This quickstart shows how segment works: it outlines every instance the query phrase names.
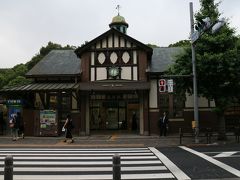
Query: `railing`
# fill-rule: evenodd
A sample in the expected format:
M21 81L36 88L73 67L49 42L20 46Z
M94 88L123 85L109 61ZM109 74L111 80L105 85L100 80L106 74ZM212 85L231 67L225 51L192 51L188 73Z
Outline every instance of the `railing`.
M13 157L11 156L6 156L5 159L4 176L4 180L13 180ZM113 171L113 180L121 180L121 164L120 155L116 154L113 157L113 165L112 163Z
M212 139L212 137L217 137L218 135L218 133L211 128L203 128L200 132L199 137L207 138L206 139L206 143L209 144L211 143ZM193 137L191 138L195 137L194 130L190 131L184 132L182 128L179 128L179 143L181 146L184 137ZM240 141L240 127L235 127L235 129L233 131L229 132L226 133L226 136L235 136L235 140L238 144Z

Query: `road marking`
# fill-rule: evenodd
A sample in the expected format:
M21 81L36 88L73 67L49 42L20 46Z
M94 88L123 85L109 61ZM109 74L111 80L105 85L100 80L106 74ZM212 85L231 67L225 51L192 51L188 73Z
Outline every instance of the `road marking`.
M157 150L157 149L153 147L149 147L149 148L162 162L174 175L177 179L185 180L189 180L192 179L188 176L180 169L171 161L163 154Z
M48 156L34 157L27 156L15 157L13 154L13 160L43 160L41 159L50 160L112 160L112 156L106 156L104 155L100 157L92 156L91 157L90 153L88 157L77 157L72 155L64 157L50 156L52 157ZM155 156L124 156L120 158L123 160L126 159L157 159L157 157ZM0 156L0 160L4 160L5 158L4 156Z
M97 180L101 179L108 180L112 180L113 178L112 174L105 175L97 174L95 175L70 175L66 176L58 175L14 175L13 178L15 180L44 180L42 179L47 180ZM157 173L151 174L123 174L121 175L121 179L159 179L174 178L174 176L170 173ZM3 178L3 175L0 175L0 178Z
M221 157L228 157L232 156L232 155L237 153L237 151L231 151L229 152L223 152L212 157L218 158Z
M36 150L43 152L49 151L49 148L14 148L14 150L11 148L2 148L1 147L0 152L5 151L25 151L23 152L31 150L38 151ZM112 151L114 150L121 151L119 150L124 151L128 150L136 152L134 151L139 150L148 150L148 148L98 148L94 150L99 151ZM91 151L94 149L92 148L51 148L51 150L60 151Z
M219 154L223 152L224 151L212 151L210 152L206 151L208 152L203 152L201 153L208 154ZM240 151L235 151L233 152L240 153ZM228 151L231 152L233 151Z
M52 156L50 157L57 156L69 156L68 152L66 150L66 153L53 153L55 154L51 153L15 153L11 152L14 154L8 153L0 153L0 155L4 156L11 155L15 157L16 156ZM71 155L78 156L90 156L88 155L95 156L112 156L117 153L91 153L92 154L86 153L75 153ZM152 152L144 153L137 153L131 152L133 153L118 153L121 156L136 156L145 155L149 156L154 154Z
M15 153L19 153L23 152L30 153L38 152L36 153L47 152L53 152L51 153L60 152L64 153L81 152L95 153L99 152L103 153L107 152L105 153L110 153L110 152L114 153L119 152L117 153L126 152L124 153L129 152L149 152L148 149L138 150L135 151L131 150L114 150L116 149L110 150L105 151L107 150L98 151L100 150L63 150L65 149L61 150L57 150L53 149L52 150L48 151L50 150L43 151L45 150L28 150L24 151L14 150L9 150L7 151L1 150L0 153L2 152Z
M206 155L206 154L199 152L184 146L178 146L181 148L204 159L210 162L223 169L237 176L238 177L240 177L240 171L232 167L217 160L211 157Z
M24 148L8 149L0 149L0 173L1 171L0 179L3 179L4 163L4 154L10 154L13 156L14 172L14 180L66 180L89 180L112 179L112 156L117 153L121 158L121 179L135 180L136 179L177 179L174 175L149 148L123 148L79 149L71 148L73 149L47 148Z
M112 166L108 166L110 167L45 167L47 168L39 167L14 167L14 172L69 172L67 171L76 172L86 172L99 171L99 172L103 171L107 171L112 172ZM154 171L159 171L166 170L168 169L164 166L142 166L130 167L126 166L128 167L121 167L121 171L147 171L145 170ZM0 172L3 171L4 171L4 167L0 167Z
M24 164L33 165L112 165L112 161L18 161L14 162L14 165L26 165ZM121 164L124 165L134 165L151 164L161 164L161 161L157 160L152 160L154 161L121 161ZM1 160L0 165L4 165L4 162L2 161Z
M115 141L117 137L117 134L113 134L109 140L110 141Z

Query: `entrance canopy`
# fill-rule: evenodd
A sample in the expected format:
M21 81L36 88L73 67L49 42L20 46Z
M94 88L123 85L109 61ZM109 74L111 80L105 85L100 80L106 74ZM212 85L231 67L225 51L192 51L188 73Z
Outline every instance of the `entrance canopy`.
M78 90L85 91L98 90L102 91L123 90L149 90L150 88L150 83L146 82L122 81L119 82L115 81L102 81L100 82L92 82L72 83L35 83L14 87L7 87L0 90L0 93L4 93L23 92L36 92L47 91L51 92L56 91L73 91Z
M150 83L146 82L132 81L100 81L98 82L84 82L80 83L79 90L86 91L92 91L90 90L99 91L111 91L115 90L119 91L136 90L149 90L150 88Z
M4 88L0 90L1 93L5 93L20 92L27 92L31 91L32 92L49 91L64 91L77 90L79 87L79 83L31 83L33 84L21 85L23 86L14 87Z

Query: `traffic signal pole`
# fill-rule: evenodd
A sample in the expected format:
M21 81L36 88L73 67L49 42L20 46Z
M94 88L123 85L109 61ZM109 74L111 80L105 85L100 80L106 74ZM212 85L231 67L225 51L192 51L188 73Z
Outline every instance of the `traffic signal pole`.
M193 87L194 105L194 112L195 130L195 143L199 143L199 120L198 105L198 101L197 84L197 80L196 63L195 45L195 43L191 42L192 58L192 62L193 80ZM194 32L194 25L193 8L193 4L194 3L190 2L190 18L191 32L191 36Z

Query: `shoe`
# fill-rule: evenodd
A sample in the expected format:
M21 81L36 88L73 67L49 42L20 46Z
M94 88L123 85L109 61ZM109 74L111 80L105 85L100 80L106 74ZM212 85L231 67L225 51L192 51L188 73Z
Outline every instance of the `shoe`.
M67 144L68 142L69 144L74 142L72 141L74 140L67 140Z

